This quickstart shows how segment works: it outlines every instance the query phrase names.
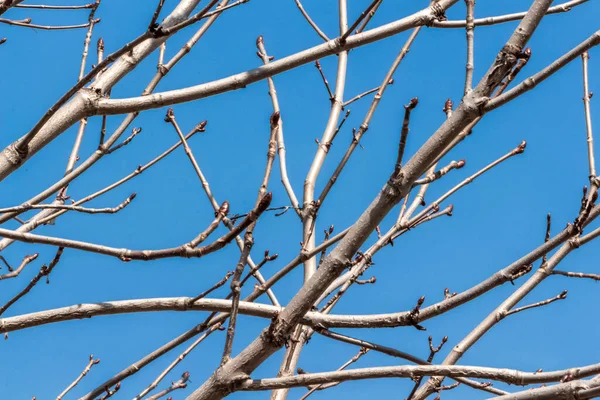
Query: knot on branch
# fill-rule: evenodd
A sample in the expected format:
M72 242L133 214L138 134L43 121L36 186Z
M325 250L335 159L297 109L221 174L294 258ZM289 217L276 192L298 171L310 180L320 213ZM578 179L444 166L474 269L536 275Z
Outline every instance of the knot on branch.
M272 317L272 321L269 327L264 331L262 335L265 341L266 341L276 348L280 348L287 344L290 338L289 331L287 328L287 323L284 321L278 319L279 315L279 311Z
M429 7L431 7L432 13L432 18L430 22L431 23L436 20L439 21L443 21L447 20L447 17L446 17L444 8L441 6L436 2L435 2Z

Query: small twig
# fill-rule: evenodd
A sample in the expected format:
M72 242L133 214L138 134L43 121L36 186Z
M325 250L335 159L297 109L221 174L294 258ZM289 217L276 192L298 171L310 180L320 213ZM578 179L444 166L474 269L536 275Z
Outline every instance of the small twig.
M374 8L379 6L382 0L373 0L371 4L363 11L355 22L348 28L346 32L339 37L339 41L343 44L350 35L358 26L371 12Z
M159 0L155 11L149 24L148 29L149 30L153 30L157 28L157 21L164 4L164 0Z
M437 171L436 171L425 176L425 177L414 182L413 187L415 186L432 183L434 181L438 180L449 172L455 169L460 169L465 166L466 160L460 160L458 161L452 161L446 166Z
M410 100L409 104L404 106L405 111L404 116L401 132L396 163L394 172L394 176L398 176L402 167L403 157L406 145L407 137L409 132L410 116L412 111L418 104L418 99L419 98L415 97Z
M132 141L135 136L139 134L142 130L142 128L133 128L130 136L126 138L123 142L111 148L106 151L106 154L110 154L127 145Z
M89 361L87 365L82 372L62 393L57 396L56 400L60 400L71 390L86 376L91 369L93 365L99 364L100 360L101 359L94 359L92 353L89 357Z
M172 382L171 386L156 394L147 398L146 400L156 400L162 397L175 390L179 389L183 389L187 387L187 382L189 379L190 375L188 371L184 372L179 380L175 382Z
M585 116L587 140L588 154L589 174L590 184L593 185L596 178L595 160L594 155L593 136L590 106L590 101L593 95L589 90L588 73L588 66L589 54L587 51L582 54L583 80L583 89L584 93L583 98Z
M366 27L375 14L377 10L381 4L383 0L378 0L377 4L374 6L363 21L361 25L355 32L357 34L362 32Z
M363 347L362 346L358 353L352 357L352 358L337 369L337 371L341 371L345 369L352 364L357 362L361 357L367 353L370 349ZM320 384L313 387L305 394L298 400L304 400L317 390L322 390L339 385L342 382L336 382L329 384Z
M372 284L376 283L376 277L374 276L366 280L356 280L355 283L359 285Z
M95 5L95 3L89 3L91 4L77 5L64 6L44 5L22 4L17 4L12 7L21 8L38 9L61 10L71 10L80 9L93 8Z
M543 306L554 302L559 300L563 300L567 298L567 290L564 290L558 295L552 298L542 301L529 305L521 307L511 310L506 313L506 316L512 315L517 313L523 311L534 308Z
M338 341L356 346L365 347L371 350L397 358L404 359L419 365L429 365L432 363L405 352L385 346L360 339L355 338L325 329L317 329L316 332L324 336ZM470 387L499 395L507 394L507 392L491 387L491 383L481 383L465 378L454 377L453 380L460 382Z
M343 103L342 106L344 108L350 104L370 94L378 91L381 87L382 86L379 86L362 93ZM388 81L388 85L392 85L394 83L394 79L392 78Z
M105 387L104 389L106 394L99 399L101 400L106 400L113 396L115 394L120 390L121 384L119 381L114 387L113 391L112 389L111 391L109 387Z
M11 278L18 276L25 266L36 259L38 257L38 253L33 254L25 256L18 268L15 270L13 269L3 256L0 256L0 260L6 265L9 272L4 275L0 275L0 280Z
M59 261L64 249L63 247L60 247L57 252L54 258L48 266L43 265L38 273L25 288L14 297L5 304L4 306L0 307L0 316L10 307L21 298L27 294L39 281L45 275L47 278ZM47 283L49 282L47 279Z
M331 40L328 37L316 24L310 17L305 10L302 5L300 1L301 0L294 0L299 10L309 24L322 39L327 42Z
M454 205L450 204L443 210L437 212L433 212L415 221L410 223L409 226L410 229L414 228L424 223L445 215L450 216L452 216Z
M328 82L321 67L319 60L316 60L315 63L316 68L317 68L325 86L329 96L329 98L331 101L334 97L334 96L331 90Z
M223 286L229 279L233 274L233 272L232 271L228 271L224 278L222 279L214 285L209 289L203 292L197 296L191 299L190 298L189 304L191 305L200 299L202 299L215 290Z
M427 363L431 363L436 354L440 351L449 338L446 336L444 336L440 344L436 347L433 347L432 336L428 336L428 342L430 351L429 355L427 359ZM406 400L411 400L423 380L423 376L416 378L415 383L413 387Z
M31 19L29 18L22 21L17 21L1 18L0 19L0 23L17 26L31 28L35 29L50 30L65 30L74 29L85 28L89 27L91 23L80 24L76 25L53 26L49 26L41 25L31 24ZM93 25L99 23L101 20L99 18L92 21Z
M116 207L108 208L89 208L73 205L51 204L32 204L24 203L18 206L0 209L0 213L16 212L15 211L21 212L33 209L51 209L73 211L90 214L113 214L123 209L135 199L137 193L133 193L124 201Z
M207 245L199 248L193 248L187 243L177 247L157 250L132 250L121 248L116 248L85 242L19 232L0 228L0 236L27 242L45 244L77 249L116 257L126 262L133 260L148 260L175 257L194 257L199 258L223 248L245 229L255 221L261 215L271 202L272 197L271 193L267 193L261 200L258 205L240 224L236 226L229 232Z
M551 215L549 212L547 215L546 226L546 230L544 242L546 243L550 239L551 225ZM542 264L546 263L547 259L547 254L544 254L542 258Z
M466 72L464 91L465 95L471 91L472 89L474 66L474 26L475 28L474 19L474 12L475 0L465 0L467 8L466 21L466 31L467 49Z
M558 270L555 270L551 273L554 275L560 275L568 277L579 278L585 278L600 281L600 275L598 274L593 274L577 272L570 272Z

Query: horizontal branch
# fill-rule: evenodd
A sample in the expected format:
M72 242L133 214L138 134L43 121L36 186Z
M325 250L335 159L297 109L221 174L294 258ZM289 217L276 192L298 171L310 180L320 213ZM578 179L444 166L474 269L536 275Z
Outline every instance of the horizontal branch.
M210 244L199 248L194 248L215 228L212 224L206 232L201 234L192 241L177 247L155 250L133 250L122 248L117 248L80 241L39 235L14 231L0 228L0 237L8 238L29 243L35 243L65 247L107 255L119 258L123 261L140 260L146 261L155 259L175 257L199 258L221 249L230 242L251 224L257 220L264 210L268 208L272 198L271 194L267 193L260 201L255 209L249 213L247 217L226 234L221 237Z
M89 108L90 115L107 115L146 110L191 101L242 88L248 85L319 59L368 44L419 26L430 24L439 16L438 12L456 3L459 0L441 0L440 2L411 15L391 23L351 36L343 43L336 39L331 40L325 43L291 55L254 69L214 81L182 89L125 99L106 99L98 98L92 99L94 106Z
M476 26L489 26L523 19L527 12L516 13L475 19L473 24ZM568 12L574 7L587 2L588 0L572 0L549 8L546 14L552 14ZM432 26L439 28L466 28L466 20L457 20L455 21L433 21Z
M17 21L1 18L0 19L0 23L16 26L24 27L29 28L47 30L64 30L75 29L86 28L90 26L90 24L96 24L100 22L100 19L96 19L91 22L83 24L72 25L54 26L48 26L32 24L30 23L30 19L23 21Z
M569 374L575 374L577 378L595 375L600 371L600 364L594 364L589 366L549 372L535 372L531 373L518 370L471 366L438 365L416 366L399 366L364 368L350 370L331 372L302 374L288 377L261 379L250 379L237 384L234 390L253 391L297 387L355 380L389 378L412 378L418 376L432 376L463 377L489 379L517 385L535 384L559 381Z
M109 208L87 208L75 205L51 204L33 204L25 203L21 205L13 207L0 209L0 213L16 212L22 212L33 209L52 209L69 211L73 211L90 214L98 214L102 213L107 214L113 214L125 208L136 197L136 193L132 193L124 202L115 207Z

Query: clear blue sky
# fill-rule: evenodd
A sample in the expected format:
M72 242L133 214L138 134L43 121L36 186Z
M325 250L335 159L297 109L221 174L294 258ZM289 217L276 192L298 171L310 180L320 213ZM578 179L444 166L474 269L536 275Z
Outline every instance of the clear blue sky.
M555 234L576 216L587 171L580 60L576 60L534 91L484 118L471 136L445 159L467 159L466 167L432 186L427 197L430 201L476 170L527 140L527 150L453 196L454 215L421 226L378 254L367 276L376 275L378 284L355 287L342 300L334 312L364 314L407 310L423 295L427 306L442 299L444 287L456 291L467 289L537 246L543 240L546 213L552 213ZM80 395L205 318L205 314L166 312L102 317L50 325L12 333L0 346L0 398L5 399L55 398L81 371L91 352L102 360L68 398ZM411 155L443 121L442 105L449 96L458 104L464 87L465 31L426 28L419 36L383 100L369 130L320 212L317 233L334 223L338 232L353 222L381 188L393 168L403 107L412 96L421 101L413 115L407 151ZM144 174L90 204L96 207L115 206L133 192L139 193L133 204L117 215L66 214L53 226L39 228L37 233L137 249L171 247L190 240L212 220L212 210L182 149ZM600 322L589 309L600 300L596 283L551 276L524 301L525 305L569 290L568 300L513 316L497 325L461 359L462 364L514 368L530 371L560 369L598 362L597 338ZM239 253L234 243L225 250L205 258L123 263L117 259L68 249L47 284L41 283L4 315L9 316L87 302L173 296L193 296L205 290L235 266ZM185 132L204 118L209 120L207 131L189 141L218 201L229 200L234 214L251 209L263 172L271 106L265 81L245 89L175 107L176 116ZM210 81L260 65L254 42L262 34L269 53L279 58L321 43L290 0L254 0L224 15L195 48L157 88L162 91ZM0 109L1 148L25 133L77 78L84 31L49 32L1 25L0 36L9 38L0 48L0 84L3 100ZM330 111L327 95L315 67L308 65L275 77L285 125L290 177L298 195ZM516 288L506 284L472 303L424 323L427 333L410 328L347 331L353 335L426 357L428 335L438 342L446 334L450 339L439 360ZM144 112L133 125L144 129L128 147L102 160L68 189L75 200L108 185L176 143L177 136L163 120L165 109ZM597 30L600 3L592 1L566 14L547 17L530 43L534 54L522 77L537 71ZM61 178L76 130L71 128L2 183L1 206L17 205ZM108 54L142 33L151 17L155 3L148 0L104 1L96 15L102 18L93 38L104 37ZM346 99L378 85L407 37L404 33L350 53ZM283 216L265 215L256 227L255 259L267 248L281 256L262 271L268 277L298 253L302 227L291 211ZM219 363L224 335L218 332L194 351L160 386L164 387L187 370L191 375L191 388L173 393L180 400L204 381ZM298 365L310 372L334 370L355 354L358 349L315 336L306 348ZM339 399L406 395L412 384L408 379L346 383L312 397ZM1 282L0 305L13 296L53 257L54 248L16 243L1 254L14 263L33 251L41 254L17 279ZM475 80L482 76L516 24L476 28ZM318 193L351 140L351 127L359 127L370 100L365 98L351 106L352 114L329 154L317 186ZM10 10L3 17L16 19L30 16L39 24L81 23L87 19L86 11ZM112 90L114 99L138 95L155 72L156 54L152 56ZM175 350L124 382L118 398L131 398L149 384L180 352ZM305 0L305 8L332 38L337 30L337 1ZM392 21L428 5L423 1L384 1L371 26ZM595 256L599 243L592 243L571 254L559 268L574 271L599 272ZM266 320L241 317L233 353L245 347L268 324ZM477 2L476 17L523 11L532 1ZM301 286L300 268L274 288L281 302L287 302ZM96 149L100 118L92 118L80 153L84 159ZM370 352L356 366L401 365L403 361ZM461 387L441 395L444 400L485 398L485 394ZM280 351L255 372L254 377L275 376L282 355ZM288 205L276 168L271 184L274 206ZM188 28L168 43L167 60L195 30ZM591 89L600 90L597 50L591 51ZM350 21L355 18L371 0L349 1ZM321 61L332 85L335 80L336 56ZM465 5L461 1L448 13L451 19L463 18ZM263 399L269 394L235 393L232 398ZM109 133L123 120L117 116L108 118ZM593 103L593 119L600 121L599 109ZM290 398L298 398L305 390L295 389ZM165 9L171 9L177 1L168 0Z

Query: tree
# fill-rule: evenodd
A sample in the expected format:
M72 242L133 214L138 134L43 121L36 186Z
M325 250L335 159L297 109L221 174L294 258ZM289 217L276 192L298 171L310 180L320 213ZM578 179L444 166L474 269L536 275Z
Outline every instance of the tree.
M257 391L274 399L332 393L350 385L345 381L395 377L404 379L390 387L403 398L424 399L431 395L460 398L541 399L600 397L600 363L580 352L568 363L574 350L589 347L592 330L560 331L590 319L571 302L545 307L568 296L553 286L576 286L580 305L594 300L585 281L600 279L593 271L575 272L557 267L572 253L588 254L579 260L588 265L594 256L579 249L600 235L593 225L600 212L593 146L589 50L600 43L600 31L592 32L597 3L578 0L552 5L552 0L532 0L528 11L507 14L506 6L444 0L419 5L391 5L379 0L336 4L337 21L330 13L333 4L310 5L310 15L299 0L289 4L221 0L118 4L99 3L65 7L30 5L18 0L0 0L0 22L13 26L2 41L3 75L29 87L25 91L6 79L6 146L0 156L0 176L6 188L6 207L1 209L0 250L5 268L0 330L8 340L4 344L9 392L26 396L91 399L131 395L141 399L184 394L190 399L220 399L234 392ZM472 359L470 350L498 330L492 355ZM69 352L99 347L103 362L91 355L82 372ZM496 367L515 340L527 359ZM34 25L28 14L57 16L53 25ZM118 206L91 208L88 203L101 196L103 202L119 198ZM50 346L59 353L34 362L32 355ZM44 365L43 386L24 385ZM84 24L66 24L65 14L89 16ZM451 195L462 215L442 223L452 212ZM53 283L44 294L37 284L52 275ZM73 51L85 30L82 57ZM39 112L51 96L58 98L46 112ZM424 358L416 344L430 342ZM577 340L556 342L567 331ZM542 149L530 153L523 138ZM488 179L479 190L464 187ZM68 90L71 79L76 64L79 76ZM35 50L35 70L26 62ZM146 160L131 172L131 160ZM371 359L371 367L349 366ZM203 351L204 340L219 344ZM541 341L544 352L528 347ZM141 194L122 195L135 186ZM42 34L26 28L57 30ZM172 89L158 87L171 79ZM141 96L134 92L145 81ZM66 322L89 317L89 322Z

